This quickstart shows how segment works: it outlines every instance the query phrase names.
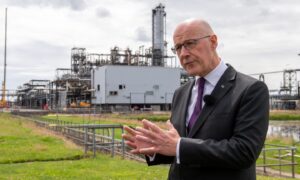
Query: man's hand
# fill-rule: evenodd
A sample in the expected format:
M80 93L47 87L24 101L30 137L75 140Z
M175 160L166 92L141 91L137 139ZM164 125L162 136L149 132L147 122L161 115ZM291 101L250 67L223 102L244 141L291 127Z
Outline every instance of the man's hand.
M157 153L169 156L176 156L176 149L177 143L180 137L177 131L168 119L167 124L168 130L164 130L159 127L153 123L147 120L143 120L143 128L138 127L136 130L137 132L135 137L137 141L145 143L152 146L148 147L141 147L139 148L139 152L143 154L153 154Z
M140 134L141 136L142 134L134 129L127 126L124 126L124 130L128 133L126 134L122 134L122 136L125 140L125 142L128 146L132 148L132 150L130 152L134 154L140 154L140 152L139 150L143 148L148 148L152 146L153 146L153 144L142 141L140 141L136 139L136 135ZM153 154L149 154L147 155L151 155Z

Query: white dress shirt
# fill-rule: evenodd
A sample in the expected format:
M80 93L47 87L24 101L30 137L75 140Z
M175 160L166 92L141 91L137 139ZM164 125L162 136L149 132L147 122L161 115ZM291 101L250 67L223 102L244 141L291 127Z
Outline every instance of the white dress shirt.
M219 64L217 65L215 69L214 69L204 77L205 81L203 96L203 97L206 95L210 95L215 87L217 83L221 77L224 73L227 68L227 65L221 60ZM197 99L198 93L198 86L196 83L198 78L200 78L201 77L197 76L195 78L195 83L193 87L191 92L191 96L188 108L188 110L186 118L186 127L188 126L190 118L191 118ZM180 156L179 152L180 146L180 140L182 139L179 139L179 140L176 147L176 153L177 163L180 164ZM204 107L205 103L202 97L202 108Z

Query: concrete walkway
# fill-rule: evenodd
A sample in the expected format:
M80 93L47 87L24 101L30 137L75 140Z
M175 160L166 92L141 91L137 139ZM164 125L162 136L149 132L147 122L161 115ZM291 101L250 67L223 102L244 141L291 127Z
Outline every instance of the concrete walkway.
M270 176L275 177L290 178L292 178L292 173L290 172L281 172L281 173L280 175L280 171L275 170L270 168L266 168L267 173L264 173L263 168L264 167L256 167L256 170L257 174ZM300 179L300 174L295 174L295 178L298 179Z

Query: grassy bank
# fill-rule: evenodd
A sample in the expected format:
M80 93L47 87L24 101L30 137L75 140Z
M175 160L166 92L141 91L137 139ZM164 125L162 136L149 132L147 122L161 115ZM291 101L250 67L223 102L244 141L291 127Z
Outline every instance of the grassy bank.
M151 174L151 179L166 179L168 168L167 166L160 166L149 168L146 164L128 160L123 160L120 158L112 158L108 155L102 154L97 154L97 158L93 159L89 158L84 159L80 158L83 153L82 149L56 135L49 132L45 134L45 129L36 128L33 124L25 120L13 117L8 114L0 113L0 170L0 179L147 179Z
M17 164L10 164L0 165L0 178L13 179L81 179L101 179L105 180L112 179L146 179L156 179L158 180L167 178L168 166L159 166L150 168L143 163L135 162L136 161L123 160L119 158L111 158L110 156L101 154L103 155L97 155L97 158L93 159L84 159L76 161L69 161L47 162L40 162Z
M124 119L137 120L141 121L139 120L147 119L154 122L165 122L170 119L170 114L153 114L150 113L146 114L117 114L110 116L113 118Z
M292 163L292 161L291 150L283 150L279 151L278 149L276 150L269 150L265 152L267 158L265 163L268 164L280 164L278 163L287 164ZM269 146L272 145L277 145L289 147L293 146L297 148L296 152L295 153L295 163L300 164L300 160L299 155L300 155L299 150L300 146L299 144L295 144L293 140L291 138L287 138L281 137L282 138L274 137L270 137L266 140L265 145L266 143L265 148L268 149L272 149L276 147L274 146ZM292 170L291 166L287 165L289 166L283 166L281 167L277 166L273 166L272 169L279 170L281 169L282 172L286 172L290 174L291 175ZM300 169L299 165L295 165L295 172L296 174L300 174ZM262 153L261 156L257 161L256 165L263 164ZM285 147L281 147L279 148L283 148Z
M31 123L25 122L19 119L11 117L9 114L4 113L0 113L0 155L0 164L7 163L25 162L38 161L47 161L63 159L76 159L81 158L82 152L79 148L72 144L68 144L65 142L54 137L50 136L38 129Z
M45 133L45 130L37 128L26 121L15 118L7 114L0 114L0 151L2 163L0 166L0 179L84 179L143 179L147 180L150 179L166 179L167 177L169 166L162 166L148 167L146 164L128 160L124 160L118 157L112 159L109 155L97 154L97 158L93 159L89 158L76 160L62 160L63 159L75 155L81 155L82 151L68 142L61 139L60 137L50 133ZM277 178L258 176L257 180L282 180L285 178ZM77 121L82 121L81 117L77 117ZM15 163L21 160L25 163ZM69 117L73 120L74 120L74 117ZM54 158L62 158L60 160L56 159ZM42 162L39 160L46 160Z
M300 120L300 111L270 111L270 118L268 119L273 120Z
M96 118L92 115L81 116L81 118L79 115L75 116L64 117L63 115L59 115L59 118L63 117L66 120L71 120L74 122L82 123L86 123L93 120L100 121L104 121L102 122L108 121L121 119L122 120L133 120L140 121L144 119L146 119L155 122L165 122L170 119L170 113L159 114L147 113L141 113L137 114L105 114L100 116L100 117L96 116ZM300 111L270 111L270 115L269 119L272 120L300 120ZM52 115L48 116L43 116L43 118L48 119L56 119L56 115Z

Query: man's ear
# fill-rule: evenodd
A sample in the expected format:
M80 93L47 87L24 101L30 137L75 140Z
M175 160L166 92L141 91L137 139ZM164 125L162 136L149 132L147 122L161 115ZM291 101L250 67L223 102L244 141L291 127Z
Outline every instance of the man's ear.
M211 43L211 47L215 50L217 48L218 44L218 39L216 35L212 35L210 38Z

